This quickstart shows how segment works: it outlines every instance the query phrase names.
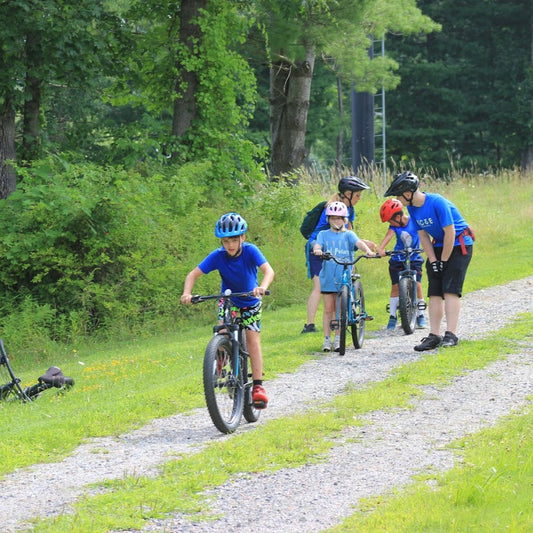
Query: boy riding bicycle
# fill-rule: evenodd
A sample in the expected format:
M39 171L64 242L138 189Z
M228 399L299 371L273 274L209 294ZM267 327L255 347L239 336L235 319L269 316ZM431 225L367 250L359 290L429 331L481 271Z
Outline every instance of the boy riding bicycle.
M331 229L320 231L313 247L313 255L321 256L324 252L328 252L340 259L353 260L354 250L359 249L371 257L375 255L364 240L360 239L353 231L346 229L348 210L345 204L341 202L333 202L326 207L327 220ZM324 297L323 316L324 342L323 351L327 352L331 351L331 321L335 319L338 289L342 281L342 268L338 268L334 262L326 262L321 269L319 276L321 291ZM340 337L336 334L334 340L334 350L339 351Z
M185 304L190 304L195 283L199 277L217 269L221 278L221 293L228 289L234 292L246 292L253 291L254 298L231 298L235 311L239 311L246 331L246 340L251 362L253 383L252 396L254 407L262 409L267 407L268 399L263 384L262 351L260 341L260 336L262 312L262 302L260 298L267 290L274 278L274 271L258 247L253 244L245 242L245 234L248 228L246 221L238 213L230 212L220 217L215 226L215 236L221 239L222 246L213 251L195 268L186 276L181 302ZM258 268L263 272L262 283L258 285L257 272ZM219 319L221 310L219 305Z
M396 242L394 250L403 251L407 246L414 249L420 248L420 242L418 234L418 229L415 223L408 215L403 212L403 205L399 200L390 198L384 202L380 209L380 216L383 223L388 222L389 227L384 238L378 247L378 252L383 258L386 254L384 249L394 236L396 236ZM389 311L389 320L386 330L394 330L397 323L397 311L399 303L399 274L405 267L404 256L399 255L392 255L389 261L389 273L392 283L390 296ZM418 303L424 303L422 287L421 283L423 258L420 254L412 255L411 266L417 273L417 295ZM426 328L427 324L423 312L424 305L418 305L418 315L416 320L417 328Z

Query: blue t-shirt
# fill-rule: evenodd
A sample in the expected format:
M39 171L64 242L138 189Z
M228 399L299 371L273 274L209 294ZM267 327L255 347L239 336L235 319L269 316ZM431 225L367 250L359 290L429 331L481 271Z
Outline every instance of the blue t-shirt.
M423 205L419 207L413 206L408 206L407 208L411 217L415 220L419 230L425 230L434 240L434 246L439 247L443 247L444 232L442 228L454 224L456 237L454 247L460 244L458 237L465 229L469 227L457 208L453 203L439 194L433 193L425 193L425 200ZM464 235L464 241L465 245L470 245L474 243L472 239L469 235Z
M356 243L360 240L356 234L351 230L340 232L335 232L330 229L319 232L317 239L317 243L321 245L323 252L329 252L337 258L341 260L353 260ZM328 292L337 292L342 282L342 278L343 266L336 263L332 260L324 261L319 276L321 291ZM351 265L349 269L350 273L353 267Z
M405 227L388 226L392 230L393 230L396 236L396 243L393 250L403 250L407 247L416 248L420 248L420 242L418 232L418 227L411 217ZM404 262L404 255L392 255L390 261ZM415 254L411 256L411 261L423 261L423 260L420 254Z
M243 242L242 247L242 252L236 257L230 257L226 252L224 247L220 247L209 254L197 267L205 274L217 270L221 277L221 294L228 288L233 292L246 292L251 291L258 286L257 273L258 268L267 262L265 257L258 247L251 243ZM239 298L231 298L232 302L239 308L254 306L260 299L253 297L247 299Z
M316 239L319 232L328 229L329 225L327 221L327 217L325 213L326 211L326 206L322 212L319 220L313 232L309 237L308 242L312 244ZM352 223L352 227L355 217L355 211L353 205L348 208L348 221Z

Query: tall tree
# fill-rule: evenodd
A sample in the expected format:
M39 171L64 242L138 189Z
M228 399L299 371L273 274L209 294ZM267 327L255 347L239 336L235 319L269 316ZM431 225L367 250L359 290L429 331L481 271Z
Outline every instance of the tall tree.
M2 73L0 86L0 195L3 199L16 188L16 179L12 164L18 159L24 161L39 157L40 135L40 120L44 113L42 106L43 96L51 85L90 86L109 56L110 44L115 39L114 29L120 27L118 19L105 9L106 2L102 0L80 0L76 2L65 0L9 0L0 4L0 40L4 45L0 50L0 66ZM17 143L16 116L21 116L21 141Z
M384 57L371 61L367 53L373 37L380 38L388 32L413 33L434 31L439 28L416 7L416 0L341 0L334 2L323 0L256 0L260 14L259 19L264 23L271 66L270 82L272 153L272 174L277 175L294 170L303 164L306 155L305 138L312 80L316 57L334 63L338 76L351 82L356 82L360 90L373 92L383 84L390 87L397 83L397 78L392 74L396 64Z
M443 0L436 2L421 0L420 5L431 17L442 25L442 32L425 37L389 39L387 46L390 54L399 62L402 81L397 90L387 95L387 153L396 160L415 160L444 173L448 172L451 164L458 168L518 167L522 160L525 165L533 137L533 113L532 22L533 2L517 2L513 0L473 0L469 1Z

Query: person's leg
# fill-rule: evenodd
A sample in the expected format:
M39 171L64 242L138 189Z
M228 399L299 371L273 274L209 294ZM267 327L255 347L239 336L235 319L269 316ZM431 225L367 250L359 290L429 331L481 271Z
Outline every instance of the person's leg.
M312 277L313 288L311 293L308 299L307 306L307 324L314 324L317 311L320 303L321 297L320 283L318 275Z
M336 311L336 294L330 293L324 295L323 323L324 337L331 337L331 320L335 319Z
M430 327L430 333L436 335L440 335L440 328L443 316L444 316L444 303L442 297L438 296L430 296L429 299L429 306L428 304Z
M461 304L459 296L456 294L445 294L444 298L444 303L446 326L446 330L456 334L457 330Z
M249 352L252 370L252 377L254 381L262 380L263 376L263 369L262 350L260 340L260 332L256 331L246 330L246 337L248 352Z

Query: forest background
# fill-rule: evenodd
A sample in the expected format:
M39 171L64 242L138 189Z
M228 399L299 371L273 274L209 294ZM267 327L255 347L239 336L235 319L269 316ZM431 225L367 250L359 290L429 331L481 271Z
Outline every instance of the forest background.
M352 171L349 101L353 89L378 95L383 86L386 92L387 180L397 170L410 167L428 183L468 174L475 180L496 180L509 168L529 174L533 164L533 2L505 0L441 1L388 0L278 1L185 0L180 2L9 0L0 3L0 205L0 334L14 350L50 351L50 342L71 343L90 336L114 338L175 328L191 319L191 311L178 304L185 274L217 244L213 237L213 224L223 211L239 210L252 227L250 238L276 259L278 276L273 307L306 301L308 291L297 227L313 201L330 195L339 177ZM383 194L383 175L375 168L364 174L377 200ZM217 290L215 276L198 287L201 291ZM384 39L386 55L368 52ZM194 319L210 320L195 308ZM368 234L381 232L378 219Z

